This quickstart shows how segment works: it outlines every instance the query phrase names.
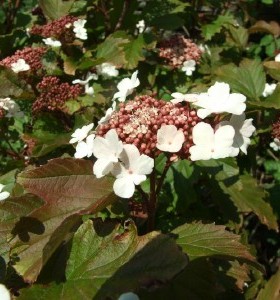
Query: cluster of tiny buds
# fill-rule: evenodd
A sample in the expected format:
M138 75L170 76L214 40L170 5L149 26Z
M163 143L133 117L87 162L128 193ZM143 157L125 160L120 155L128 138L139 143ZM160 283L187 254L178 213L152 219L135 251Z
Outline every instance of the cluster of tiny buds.
M159 56L165 60L165 62L173 68L180 68L185 61L193 60L197 62L199 61L202 54L202 52L196 44L191 40L186 38L180 34L174 34L170 38L159 43Z
M279 141L280 139L280 117L274 124L273 122L272 129L272 135L273 137L278 139Z
M156 156L161 152L156 148L157 140L157 132L161 127L163 125L174 125L178 130L182 130L185 137L185 141L178 155L182 158L189 158L189 148L193 145L192 138L192 129L199 121L197 114L195 109L191 109L188 104L184 105L180 104L174 104L163 100L159 100L147 95L134 97L135 99L119 105L119 110L114 112L107 124L103 124L98 126L96 131L96 135L102 136L106 134L110 129L115 128L119 137L124 143L133 144L139 149L140 153L143 153L152 157Z
M76 38L73 32L73 23L78 20L78 18L73 16L67 15L66 15L45 25L35 25L31 28L29 32L30 34L42 36L42 37L47 38L51 37L62 42L69 43L74 42L72 41Z
M67 113L67 109L65 107L65 102L68 100L77 98L82 92L81 86L77 84L75 85L71 85L68 83L61 83L59 78L54 76L47 76L49 77L44 77L42 81L37 85L37 88L40 92L40 94L34 102L32 107L33 113L37 113L41 111L62 111Z
M42 58L45 53L46 53L47 49L48 48L42 47L25 47L25 48L21 50L17 50L14 55L7 57L4 59L0 61L0 65L3 66L10 68L12 64L17 62L20 59L24 59L24 60L30 67L30 71L37 74L39 72L41 72L43 67L42 62Z

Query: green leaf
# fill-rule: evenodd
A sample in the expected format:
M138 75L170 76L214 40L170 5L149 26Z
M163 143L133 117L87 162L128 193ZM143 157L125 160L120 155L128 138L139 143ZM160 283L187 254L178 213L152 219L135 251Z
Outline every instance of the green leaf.
M277 181L280 182L280 163L279 161L271 160L266 160L264 163L265 168L268 173L272 174Z
M2 69L0 66L0 98L4 98L10 96L19 97L23 92L23 84L19 79L17 75L12 71L7 69Z
M98 45L97 49L96 58L99 59L104 59L104 61L114 64L116 66L120 67L127 63L125 56L124 47L124 45L128 43L129 39L126 36L122 37L117 35L121 35L120 32L115 32L115 33L107 37L105 41L102 43Z
M278 231L277 219L273 212L272 208L270 204L264 200L266 197L266 193L264 189L258 186L257 182L251 175L247 174L248 175L242 175L238 178L233 178L219 181L219 185L224 192L230 196L230 199L238 209L239 212L246 213L254 212L258 217L262 223L268 226L268 228ZM223 176L220 173L217 177L219 180L219 176Z
M278 270L277 273L272 276L265 286L260 292L257 298L257 300L279 300L280 294L280 270Z
M140 291L140 299L151 300L158 299L162 300L179 299L202 300L203 299L214 300L217 293L217 289L215 279L215 275L212 269L211 263L207 259L203 258L199 258L192 261L186 266L186 268L169 283L165 284L163 287L158 289L154 291Z
M19 174L18 181L27 191L36 195L45 200L46 204L28 215L25 227L18 226L17 235L11 243L13 254L18 256L19 260L14 266L18 273L22 275L26 281L35 281L42 267L48 260L60 244L70 238L73 233L73 228L80 219L80 215L88 213L95 213L101 210L114 201L115 197L112 191L112 180L108 178L97 179L92 173L92 164L90 161L73 159L68 158L64 159L57 158L50 161L47 164L35 169L25 171Z
M239 236L225 230L225 226L210 224L195 223L191 224L185 224L179 227L171 232L176 235L176 241L179 246L182 247L183 251L188 254L190 260L201 257L209 257L213 256L227 259L230 258L234 258L248 261L249 262L254 262L255 260L253 256L249 252L246 246L242 245L239 241Z
M9 198L6 200L0 203L0 221L1 225L0 230L0 255L7 258L9 249L9 246L7 242L7 239L15 225L18 220L22 217L27 215L42 205L43 205L43 201L33 195L28 194L18 197Z
M262 94L266 83L265 74L262 65L262 63L255 60L244 59L241 63L239 68L232 64L223 66L219 68L216 72L216 74L220 80L228 83L232 87L233 91L241 93L253 100L259 100L259 98Z
M137 38L128 43L124 45L125 56L127 61L124 67L128 69L133 69L137 67L139 62L139 61L143 61L145 58L143 54L143 50L146 48L153 48L154 45L155 47L155 42L151 42L149 46L145 40L145 34L139 34ZM152 47L150 46L153 45Z
M248 41L249 36L248 34L248 30L245 28L241 26L237 27L233 26L229 26L229 32L232 40L234 44L238 47L242 49L246 48Z
M82 295L82 299L117 299L119 295L125 292L134 290L145 286L150 287L154 284L163 283L171 279L177 274L184 269L187 264L187 257L183 254L175 243L174 240L167 236L156 232L152 232L144 236L138 237L135 225L131 222L123 228L117 223L108 221L104 223L99 219L93 223L91 220L86 221L78 230L73 239L72 248L66 270L66 283L57 285L53 284L48 287L44 286L34 286L29 289L23 290L19 299L36 299L38 296L41 300L48 299L63 299L76 300L78 295Z
M52 20L58 19L63 16L67 15L68 13L71 9L75 1L76 0L39 0L39 5L43 12L45 16L51 19Z
M228 25L236 25L236 22L233 16L229 14L224 14L226 15L219 15L217 19L213 22L210 24L203 25L201 29L202 31L202 35L205 39L207 42L207 40L211 40L215 34L219 33L222 29Z
M280 109L280 85L278 84L272 95L269 96L265 98L261 101L257 102L258 101L251 101L249 102L251 105L265 108L269 108Z
M280 81L280 62L272 61L266 61L268 62L264 62L263 64L266 71L272 78L278 81Z
M26 141L30 140L35 143L35 145L32 151L32 157L39 157L43 156L60 147L65 145L69 145L70 135L70 133L54 133L46 131L41 130L37 130L31 135L24 134L24 138Z

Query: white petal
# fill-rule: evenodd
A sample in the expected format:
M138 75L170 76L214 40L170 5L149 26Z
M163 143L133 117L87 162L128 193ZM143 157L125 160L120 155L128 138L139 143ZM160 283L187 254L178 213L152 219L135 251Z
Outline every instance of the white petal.
M140 299L137 294L136 294L132 292L129 292L121 294L119 298L117 299L120 300L140 300Z
M98 178L100 178L110 173L114 166L114 164L106 159L102 158L103 159L99 159L94 163L93 170L93 174Z
M203 122L199 122L199 123L195 125L192 132L193 140L194 144L196 145L205 146L205 147L210 149L213 147L214 143L214 131L212 127L208 124Z
M86 143L82 141L78 143L76 147L76 151L74 155L75 158L82 158L87 156L88 152L88 147Z
M131 198L133 195L135 190L135 186L132 180L126 177L124 178L120 178L116 179L113 185L113 189L116 195L123 198Z
M203 160L207 160L211 159L212 156L212 152L210 148L206 148L203 146L197 146L195 145L190 147L189 151L191 155L190 158L192 161Z
M4 191L0 193L0 201L7 199L10 195L10 193L6 191Z
M207 109L201 109L203 108L197 110L197 116L202 119L203 119L212 113L213 112Z
M157 142L156 147L160 150L174 153L179 151L181 149L185 139L184 135L182 131L177 129L174 125L162 125L160 129L158 130L157 135Z
M131 165L132 170L139 175L147 175L151 173L153 169L154 165L154 159L146 155L142 154L135 162L133 161Z
M11 298L9 290L2 284L0 284L0 299L3 300L10 300Z
M208 95L213 98L224 98L229 96L230 92L230 87L227 83L221 82L216 82L215 84L208 89Z

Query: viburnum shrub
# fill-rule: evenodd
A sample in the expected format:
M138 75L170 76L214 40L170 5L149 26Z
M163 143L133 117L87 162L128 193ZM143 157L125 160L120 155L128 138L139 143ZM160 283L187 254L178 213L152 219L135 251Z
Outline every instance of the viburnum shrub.
M279 116L280 42L279 5L274 1L231 1L131 0L114 1L44 0L3 1L0 10L0 233L0 300L65 299L135 300L140 299L236 299L257 300L278 299L280 278L279 263L279 238L280 126Z

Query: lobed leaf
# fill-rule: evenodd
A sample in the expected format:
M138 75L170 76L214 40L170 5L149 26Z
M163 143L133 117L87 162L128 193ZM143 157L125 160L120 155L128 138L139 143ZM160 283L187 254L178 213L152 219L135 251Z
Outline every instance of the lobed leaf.
M82 225L74 236L69 260L66 269L66 282L58 285L53 284L48 287L44 286L34 286L29 289L23 290L19 299L34 299L40 295L40 299L76 299L80 297L83 299L116 299L121 294L125 292L134 290L143 286L149 286L154 283L165 282L171 279L183 269L187 264L187 258L179 249L172 239L165 235L156 232L152 232L144 236L138 237L136 227L132 222L123 229L118 223L110 221L104 223L98 219L93 222L89 220Z
M76 0L66 0L68 1L62 0L39 0L39 5L43 12L45 16L53 20L57 19L68 14L68 13L71 9L75 1Z
M254 60L244 59L241 63L239 68L232 64L223 66L219 68L216 72L218 79L228 83L232 87L233 91L241 93L253 100L259 100L259 98L262 94L266 83L265 74L263 68L262 63Z
M201 257L210 257L212 256L224 258L235 258L251 262L255 261L254 257L250 254L246 246L242 245L239 241L239 236L225 230L225 226L212 224L192 223L194 224L185 224L179 227L171 232L176 235L176 241L178 245L182 247L183 251L187 253L191 260Z
M277 273L272 276L265 286L260 292L257 297L257 300L279 300L280 296L280 270L278 270Z
M80 220L80 215L88 213L95 213L101 210L114 201L115 197L112 192L112 180L106 178L98 179L93 176L92 171L93 164L90 161L67 158L63 159L59 158L49 161L47 164L35 169L25 171L19 174L18 181L27 191L36 195L45 200L46 204L28 215L24 227L18 226L18 230L15 232L16 236L11 243L13 254L19 256L19 261L14 265L19 274L23 276L26 281L35 281L42 267L61 243L71 237L73 233L73 229Z

